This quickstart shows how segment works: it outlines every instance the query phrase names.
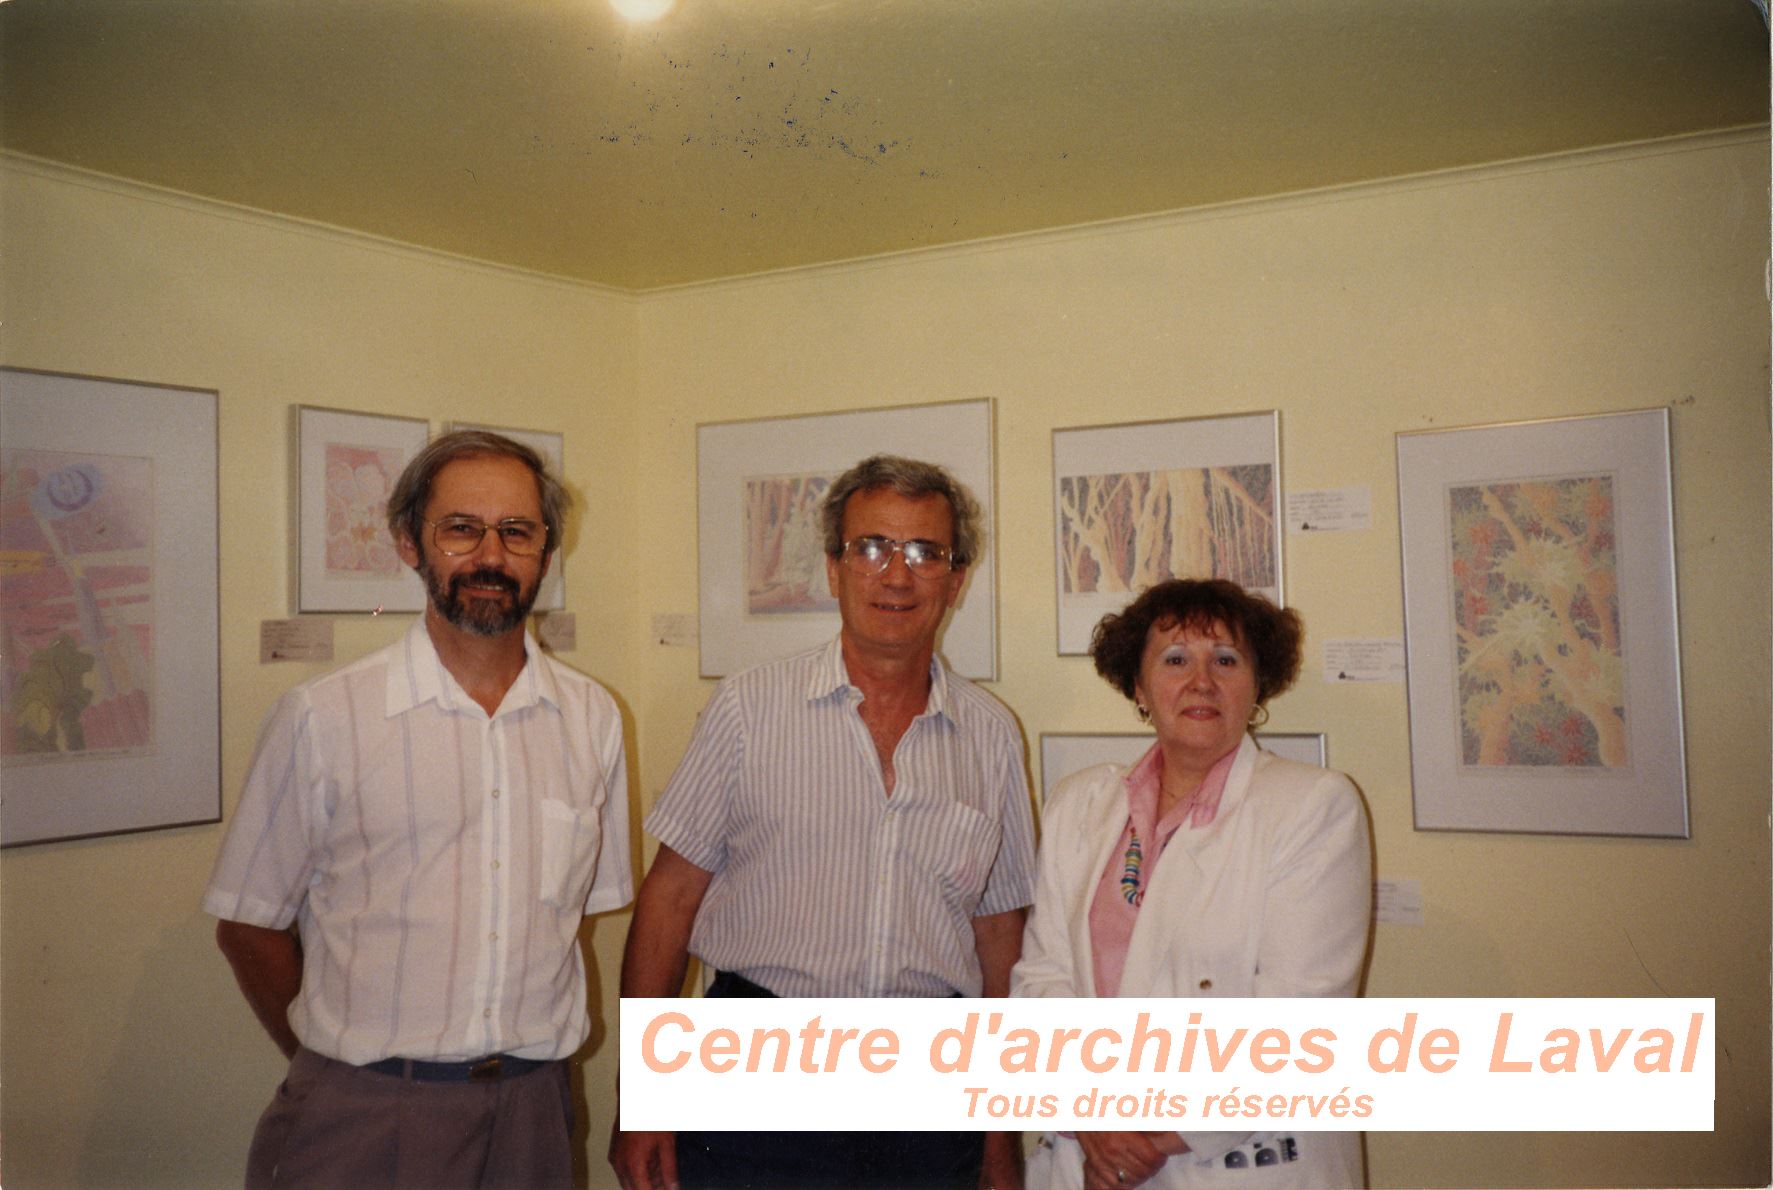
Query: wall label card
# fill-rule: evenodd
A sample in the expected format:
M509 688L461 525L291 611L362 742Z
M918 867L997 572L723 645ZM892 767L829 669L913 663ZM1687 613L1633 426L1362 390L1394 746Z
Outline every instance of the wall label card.
M1393 638L1336 638L1324 641L1324 681L1332 683L1359 682L1403 682L1405 675L1405 658L1403 641Z
M570 652L576 649L576 614L569 611L550 611L535 614L538 643L546 650L553 653Z
M332 661L334 654L333 622L329 620L296 618L298 619L262 620L260 626L260 664L282 661Z
M1381 877L1375 881L1374 913L1376 922L1384 924L1409 925L1424 925L1420 882L1416 880L1401 880Z
M1289 533L1361 531L1372 528L1371 489L1365 486L1287 492L1285 497L1287 528Z

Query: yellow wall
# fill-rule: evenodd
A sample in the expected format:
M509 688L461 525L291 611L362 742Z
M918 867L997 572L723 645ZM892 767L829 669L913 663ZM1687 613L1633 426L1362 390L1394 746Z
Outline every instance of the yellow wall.
M231 813L261 719L281 691L328 666L258 663L258 622L290 615L289 406L307 404L428 418L435 428L454 418L564 431L567 480L600 515L582 522L568 567L568 605L579 615L577 665L622 693L638 684L640 592L610 560L633 557L643 525L628 511L637 380L635 300L283 222L250 217L50 171L4 170L4 363L219 390L223 804ZM245 1011L198 901L223 830L212 826L7 850L1 858L0 1081L7 1186L237 1186L252 1124L281 1075L278 1054ZM337 660L354 658L394 639L413 617L334 616ZM597 976L613 997L621 929L603 927Z
M4 170L4 362L221 390L224 784L230 807L263 710L306 670L257 664L257 620L287 614L287 406L295 402L564 430L570 479L603 511L569 554L569 604L580 615L578 663L621 694L636 745L636 809L649 805L669 775L707 692L692 649L655 644L651 616L695 611L694 426L701 421L976 397L996 398L1001 676L995 687L1029 732L1132 729L1127 708L1080 659L1054 656L1049 433L1060 426L1280 408L1286 486L1371 488L1373 530L1287 542L1287 593L1311 629L1309 672L1273 709L1276 729L1321 731L1370 799L1381 875L1421 881L1427 924L1378 929L1371 994L1701 995L1719 998L1718 1132L1711 1135L1385 1135L1369 1138L1374 1185L1747 1185L1768 1181L1769 523L1767 140L1764 135L1686 141L626 298L21 167ZM1392 437L1394 431L1659 405L1671 406L1693 835L1689 842L1414 833L1403 686L1326 686L1314 658L1323 637L1402 635ZM11 850L1 857L5 1170L14 1185L224 1185L237 1178L250 1124L275 1082L277 1061L237 997L195 905L221 830L204 828ZM607 1185L608 1043L587 1068L592 1185ZM614 1026L613 979L623 915L593 929L604 1022ZM403 625L338 618L340 658L368 651Z

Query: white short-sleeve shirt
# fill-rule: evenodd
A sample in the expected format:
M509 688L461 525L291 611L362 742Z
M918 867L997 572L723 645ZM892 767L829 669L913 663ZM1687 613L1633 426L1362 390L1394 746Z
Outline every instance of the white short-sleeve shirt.
M624 748L619 711L600 685L543 654L525 637L526 664L494 715L488 716L443 667L421 618L400 642L288 692L269 716L202 906L217 917L273 929L298 923L303 949L303 983L289 1017L303 1046L355 1065L393 1056L455 1062L500 1052L538 1059L568 1057L589 1034L585 972L576 937L582 915L618 908L632 899Z

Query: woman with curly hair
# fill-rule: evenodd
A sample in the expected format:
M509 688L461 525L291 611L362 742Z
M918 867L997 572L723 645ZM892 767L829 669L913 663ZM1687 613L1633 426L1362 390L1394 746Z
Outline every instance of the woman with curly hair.
M1365 807L1352 783L1340 773L1281 759L1259 749L1249 731L1266 720L1265 702L1291 685L1299 670L1302 626L1298 616L1223 580L1172 580L1151 588L1096 627L1091 651L1099 674L1132 701L1156 740L1135 766L1100 765L1065 778L1052 793L1044 812L1035 901L1012 982L1012 995L1184 997L1350 996L1358 989L1369 934L1371 863ZM1359 1134L1285 1130L1278 1132L1084 1132L1044 1136L1028 1168L1029 1187L1312 1187L1316 1190L1363 1185Z

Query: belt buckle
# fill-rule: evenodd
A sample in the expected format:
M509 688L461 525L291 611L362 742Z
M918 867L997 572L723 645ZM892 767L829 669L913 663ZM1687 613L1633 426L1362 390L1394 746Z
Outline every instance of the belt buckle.
M498 1081L502 1074L502 1055L493 1055L473 1064L469 1070L469 1080L475 1082L487 1082Z

